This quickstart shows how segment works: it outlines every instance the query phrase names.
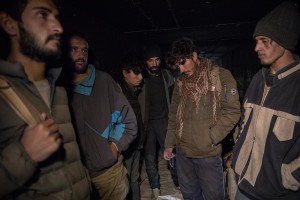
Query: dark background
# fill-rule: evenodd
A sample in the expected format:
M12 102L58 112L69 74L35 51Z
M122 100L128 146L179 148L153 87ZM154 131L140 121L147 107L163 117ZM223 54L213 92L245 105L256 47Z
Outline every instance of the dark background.
M183 37L189 37L195 40L196 44L201 48L199 53L212 59L215 63L231 70L237 80L241 98L252 77L261 67L254 51L254 41L252 37L256 22L278 5L283 0L62 0L62 9L61 16L63 25L66 31L70 31L75 30L85 32L90 38L90 44L92 51L92 56L95 60L96 67L112 74L118 71L118 65L120 58L127 54L134 53L139 54L143 45L148 42L153 42L158 44L164 53L168 50L172 42L178 38ZM295 52L299 56L299 44Z
M100 66L105 70L109 70L117 65L119 58L125 54L133 52L139 53L141 47L145 42L152 41L158 44L164 52L170 47L171 42L180 37L189 37L195 40L201 49L200 53L214 60L219 60L219 64L225 65L224 67L235 69L255 68L256 71L258 63L254 51L254 43L252 37L255 25L258 20L269 12L282 1L278 0L100 0L62 0L62 21L66 31L73 30L78 30L87 33L91 40L91 47ZM235 60L241 60L236 63Z

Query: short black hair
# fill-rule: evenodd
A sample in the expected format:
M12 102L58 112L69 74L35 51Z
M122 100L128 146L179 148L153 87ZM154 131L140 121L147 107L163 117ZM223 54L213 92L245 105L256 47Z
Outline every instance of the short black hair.
M90 42L88 37L85 33L75 30L76 31L72 31L64 32L62 35L62 41L61 43L62 55L61 57L64 64L68 63L70 58L69 59L69 54L71 46L71 44L70 42L73 37L77 37L81 38L87 42L90 49Z
M122 72L124 69L126 72L130 72L131 69L135 74L143 73L143 65L141 60L140 57L139 57L135 55L128 55L122 58L120 64Z
M65 50L69 50L70 46L70 42L73 37L77 37L81 38L87 42L89 45L90 43L88 36L84 33L79 31L70 31L68 32L64 32L62 36L62 46Z
M30 0L0 0L0 12L3 12L7 14L13 19L18 22L22 22L22 15L29 1ZM0 58L2 59L6 59L11 49L9 41L9 36L4 29L0 26ZM60 9L59 0L52 0L52 1L56 6L59 11Z
M169 52L167 52L166 59L166 63L171 67L177 65L175 64L181 61L185 61L187 58L191 58L193 54L193 52L198 52L197 47L192 39L184 37L185 38L178 39L173 42L171 46L171 48Z
M25 8L29 1L30 0L0 0L0 12L4 12L6 13L10 16L15 20L20 22L21 20L22 14ZM59 4L59 0L52 0L55 5L56 5L58 9L60 8Z

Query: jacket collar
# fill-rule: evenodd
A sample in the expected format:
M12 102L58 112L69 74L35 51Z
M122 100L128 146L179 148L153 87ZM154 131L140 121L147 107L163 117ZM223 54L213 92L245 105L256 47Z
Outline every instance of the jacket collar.
M24 68L21 64L17 63L12 63L2 60L0 60L0 74L24 80L25 81L30 82L25 72ZM58 78L60 74L61 70L61 67L58 68L49 68L46 73L46 78L52 86Z

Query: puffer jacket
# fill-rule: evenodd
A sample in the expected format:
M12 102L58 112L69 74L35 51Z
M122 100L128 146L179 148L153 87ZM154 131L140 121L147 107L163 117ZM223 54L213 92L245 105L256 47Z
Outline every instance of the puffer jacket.
M10 199L33 200L31 199L48 200L52 199L63 200L88 200L90 194L88 181L85 170L81 162L79 149L75 139L75 135L71 120L68 106L66 93L64 89L59 87L55 87L54 83L61 69L51 69L47 78L50 84L51 90L51 108L49 109L43 100L33 83L28 80L26 75L22 66L17 64L12 64L4 61L0 61L0 74L6 76L9 81L14 84L17 88L36 109L41 113L46 113L49 118L53 118L55 122L59 125L59 129L63 139L63 143L62 147L46 160L40 163L34 162L25 151L23 147L19 141L27 125L12 109L1 97L0 100L0 188L0 199L6 200Z
M229 70L219 67L214 66L211 75L216 90L220 90L220 110L216 113L219 113L217 120L214 124L213 119L213 96L211 90L206 95L201 97L199 105L199 110L197 114L195 108L190 101L186 102L182 135L179 140L176 134L177 130L177 112L180 101L179 84L183 84L180 78L177 79L174 90L169 114L168 129L165 142L165 148L171 148L176 144L187 157L196 158L215 156L221 155L222 147L221 141L227 136L237 123L240 117L240 105L236 82Z

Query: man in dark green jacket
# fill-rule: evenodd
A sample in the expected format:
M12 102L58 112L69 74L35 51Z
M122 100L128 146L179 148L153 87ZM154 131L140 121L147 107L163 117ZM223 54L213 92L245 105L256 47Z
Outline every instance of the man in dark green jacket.
M240 117L240 105L236 82L229 70L223 68L212 64L210 60L199 56L197 48L192 40L188 38L182 38L174 42L167 58L169 65L177 68L183 74L176 81L169 114L168 129L165 142L164 158L168 160L174 156L172 152L172 148L176 143L176 160L179 183L184 199L193 199L220 200L225 198L222 161L221 155L222 147L222 140L227 136L237 123Z
M0 98L0 199L6 200L11 199L31 200L36 199L45 200L49 199L66 200L89 200L89 186L85 171L80 159L80 154L70 117L65 90L59 87L55 87L55 81L61 70L57 68L45 68L48 61L56 60L60 54L60 36L63 30L58 18L58 10L53 0L30 0L26 1L16 0L0 0L0 23L4 37L8 37L10 42L10 49L7 61L0 61L0 75L5 77L10 84L14 86L24 102L36 119L37 123L29 126L1 96ZM8 89L4 87L0 90Z

